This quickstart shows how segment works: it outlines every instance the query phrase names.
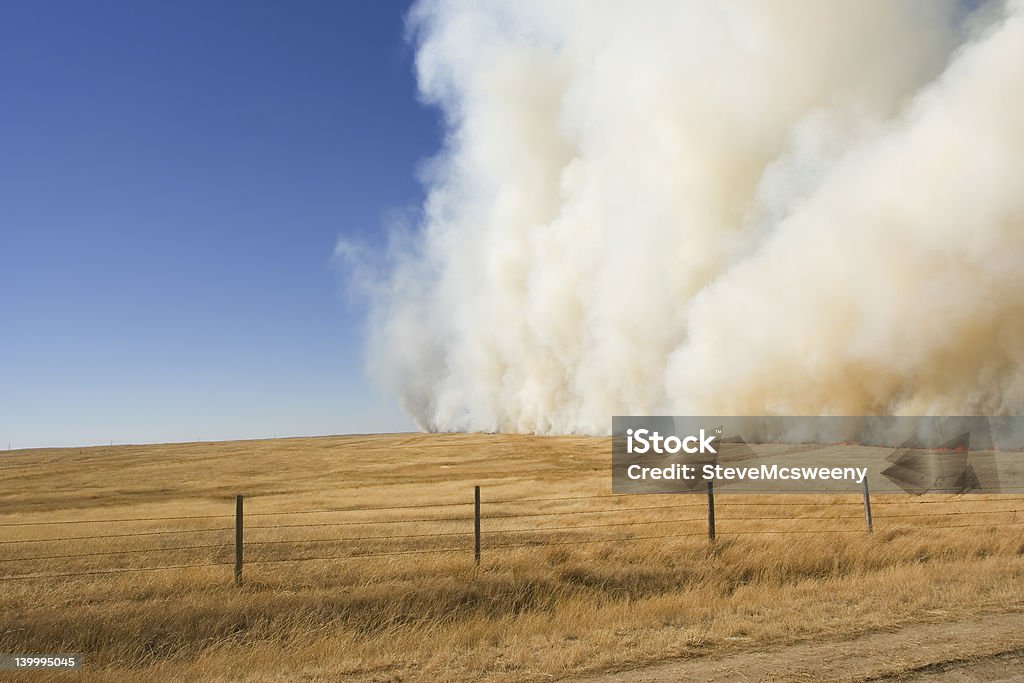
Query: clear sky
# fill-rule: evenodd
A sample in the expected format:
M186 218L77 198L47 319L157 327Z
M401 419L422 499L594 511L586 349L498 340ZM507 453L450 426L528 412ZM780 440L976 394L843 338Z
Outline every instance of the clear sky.
M268 1L246 0L0 0L0 448L132 442L179 441L412 429L398 407L364 377L360 311L345 302L340 267L331 257L339 237L380 245L388 215L420 206L423 192L415 171L440 145L439 115L417 101L410 46L403 39L406 2L338 0Z

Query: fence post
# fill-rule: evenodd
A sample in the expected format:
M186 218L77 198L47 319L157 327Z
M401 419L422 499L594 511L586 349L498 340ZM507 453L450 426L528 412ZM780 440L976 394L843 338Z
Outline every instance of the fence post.
M480 485L474 486L474 555L476 565L480 565L481 549L481 529L480 506Z
M234 574L235 586L242 586L243 544L243 495L236 495L235 528L235 555Z
M714 541L716 537L715 518L715 508L714 497L713 482L709 481L707 483L707 506L708 534L709 540Z
M868 533L873 533L873 522L867 478L865 477L863 481L863 499L865 520Z

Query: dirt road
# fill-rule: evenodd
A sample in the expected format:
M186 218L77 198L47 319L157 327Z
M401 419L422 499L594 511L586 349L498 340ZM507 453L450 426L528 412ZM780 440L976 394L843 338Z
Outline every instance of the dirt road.
M755 652L747 652L719 658L699 658L668 662L645 668L573 679L573 683L608 683L625 680L638 683L676 683L681 681L732 682L831 681L849 683L857 682L932 681L959 683L970 681L1024 681L1024 613L994 615L968 622L912 625L892 632L870 634L846 641L802 644Z

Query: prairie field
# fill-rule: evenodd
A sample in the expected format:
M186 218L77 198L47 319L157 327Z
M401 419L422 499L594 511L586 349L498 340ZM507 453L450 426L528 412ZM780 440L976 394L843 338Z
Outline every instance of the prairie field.
M804 644L825 647L917 625L941 625L964 658L1024 651L1012 627L989 636L957 627L989 618L1015 621L1024 604L1024 496L874 496L874 533L866 533L860 495L718 495L716 502L717 539L709 541L703 495L610 496L610 445L608 439L473 434L397 434L180 444L10 451L0 457L0 654L82 654L83 671L6 673L8 680L397 681L540 681L607 676L607 681L669 659L714 662L725 657ZM233 582L235 495L244 495L244 562L242 586ZM481 489L481 558L474 562L473 486ZM885 671L900 676L898 662Z

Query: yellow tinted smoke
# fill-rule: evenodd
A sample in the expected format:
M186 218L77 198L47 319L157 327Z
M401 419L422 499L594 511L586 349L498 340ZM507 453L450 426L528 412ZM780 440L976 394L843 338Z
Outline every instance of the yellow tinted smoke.
M969 13L955 2L517 2L421 2L410 17L422 96L445 111L449 132L444 150L426 169L429 197L419 231L400 247L371 314L370 368L399 393L408 412L426 429L606 433L613 414L1017 414L1024 408L1024 54L1024 14L1019 4L982 6Z

